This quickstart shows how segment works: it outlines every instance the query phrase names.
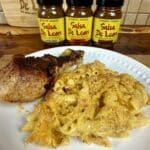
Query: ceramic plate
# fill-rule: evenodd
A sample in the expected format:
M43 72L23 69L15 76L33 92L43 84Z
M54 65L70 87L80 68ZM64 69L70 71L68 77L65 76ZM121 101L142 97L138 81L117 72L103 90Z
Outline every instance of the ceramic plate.
M104 63L110 68L120 72L121 73L127 73L132 75L138 80L145 85L147 92L150 93L150 69L142 64L128 57L118 53L111 51L103 49L90 47L78 46L68 46L64 47L60 47L48 49L40 51L30 54L30 56L41 56L45 54L51 54L57 56L64 50L67 48L71 48L75 50L85 50L84 63L91 62L95 60L99 60ZM34 104L38 101L26 104L23 104L24 110L20 111L18 104L12 104L0 103L0 150L48 150L49 148L44 147L40 147L34 144L24 144L23 141L26 133L20 132L20 128L25 122L25 117L27 113L26 110L30 111L34 108ZM134 129L131 133L129 138L120 139L116 138L112 138L110 139L113 145L112 149L115 150L150 150L150 124L145 127L138 129ZM107 148L93 144L89 145L82 143L76 139L72 139L69 145L57 148L57 150L104 150L108 150L112 148ZM146 114L150 117L150 107L146 107L145 110Z

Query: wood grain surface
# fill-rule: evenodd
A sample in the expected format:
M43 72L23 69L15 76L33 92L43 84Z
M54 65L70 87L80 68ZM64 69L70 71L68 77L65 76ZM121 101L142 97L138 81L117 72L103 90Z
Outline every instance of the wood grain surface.
M127 55L141 62L149 67L150 67L150 33L140 33L138 34L122 33L119 35L119 39L116 45L114 46L113 51L119 52L123 54ZM50 47L51 46L47 46L41 41L40 36L39 34L25 35L17 35L17 36L9 34L0 34L0 54L27 54Z

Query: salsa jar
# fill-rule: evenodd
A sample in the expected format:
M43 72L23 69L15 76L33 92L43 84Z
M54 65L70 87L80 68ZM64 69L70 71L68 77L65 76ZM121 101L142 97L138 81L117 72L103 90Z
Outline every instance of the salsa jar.
M66 12L66 18L65 16L66 26L66 39L68 44L75 45L87 45L90 43L91 39L92 25L93 17L93 13L91 7L91 6L93 2L92 0L87 0L89 1L83 0L67 0L68 8Z
M94 45L99 47L108 48L112 48L115 43L117 42L119 30L120 30L120 26L122 17L121 5L122 6L124 2L124 0L96 0L97 8L94 14L94 20L93 27L92 40Z
M45 43L49 45L59 45L63 44L63 43L65 39L65 25L64 27L65 21L65 14L63 9L62 6L63 1L61 0L54 0L56 1L48 0L37 0L38 6L39 4L38 15L38 21L41 38L41 40Z

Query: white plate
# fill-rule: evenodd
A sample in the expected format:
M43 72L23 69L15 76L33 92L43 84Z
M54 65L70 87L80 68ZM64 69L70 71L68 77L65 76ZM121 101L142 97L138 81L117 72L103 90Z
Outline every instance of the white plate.
M85 51L84 62L90 62L97 59L106 64L108 67L118 71L128 73L132 75L141 82L145 85L147 92L149 92L150 94L150 69L142 64L130 58L118 53L111 51L98 48L78 46L70 46L66 47L59 47L45 50L33 53L29 56L41 56L45 54L48 54L59 55L64 49L69 47L76 50L83 50ZM24 124L25 120L25 113L23 112L19 112L18 109L18 105L16 104L11 104L1 103L0 106L0 150L48 150L48 148L42 147L40 147L34 144L24 145L23 140L24 136L25 138L25 133L20 132L20 127ZM150 150L150 125L146 125L148 126L138 129L133 130L131 134L130 138L120 139L111 139L113 145L112 149L117 150ZM70 144L66 146L63 146L56 149L59 150L104 150L108 149L109 150L109 148L104 148L103 146L99 146L92 144L90 145L84 144L79 141L75 139L72 139ZM33 109L33 107L36 102L33 103L23 104L23 108L24 107L29 110ZM146 112L150 117L150 107L145 108Z

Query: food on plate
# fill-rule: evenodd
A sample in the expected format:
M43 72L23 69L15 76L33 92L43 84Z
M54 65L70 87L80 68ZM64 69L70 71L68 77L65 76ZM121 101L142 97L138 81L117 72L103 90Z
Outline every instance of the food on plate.
M26 124L22 127L22 131L26 131L30 132L29 136L25 139L27 143L32 143L34 142L44 146L56 147L61 145L68 144L70 137L75 137L88 144L93 143L102 145L110 147L111 143L107 137L127 137L132 129L144 126L149 123L150 119L144 115L143 107L148 103L148 94L144 91L144 86L131 76L128 74L119 74L118 72L108 69L105 65L98 61L93 62L88 64L79 64L75 67L72 67L66 71L58 75L53 88L49 90L45 97L35 108L33 112L29 113Z
M4 55L0 57L0 100L11 102L28 102L36 99L44 95L47 89L53 85L56 76L58 75L61 70L63 70L73 64L75 64L79 63L82 59L83 55L83 51L74 51L70 49L66 49L59 57L57 57L50 55L45 55L42 57L26 57L23 55Z

